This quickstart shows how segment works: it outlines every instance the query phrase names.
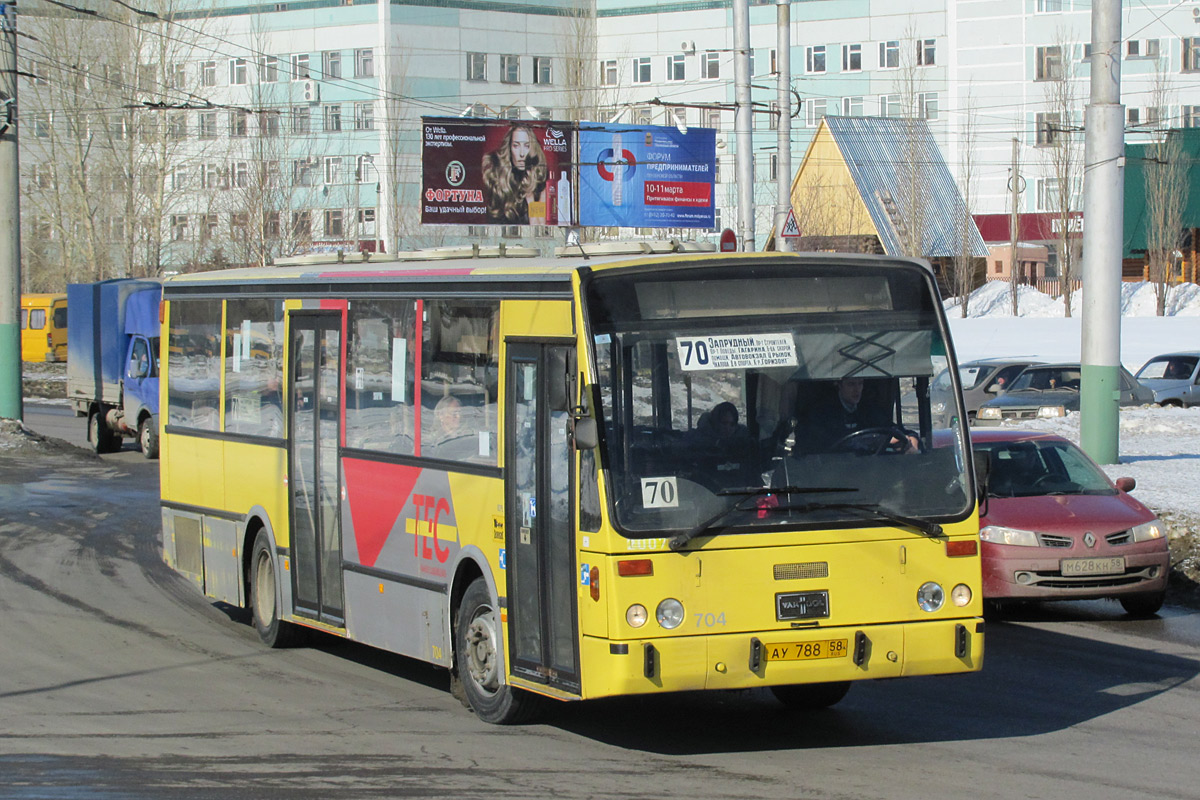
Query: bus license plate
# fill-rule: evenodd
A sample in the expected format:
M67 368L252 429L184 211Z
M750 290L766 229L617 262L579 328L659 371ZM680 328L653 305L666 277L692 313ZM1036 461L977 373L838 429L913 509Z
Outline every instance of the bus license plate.
M807 660L845 657L848 653L848 639L834 639L805 642L793 642L769 645L765 647L765 661L784 661Z
M1060 563L1060 569L1063 576L1080 576L1101 575L1124 574L1126 566L1124 557L1108 557L1106 558L1091 558L1063 559Z

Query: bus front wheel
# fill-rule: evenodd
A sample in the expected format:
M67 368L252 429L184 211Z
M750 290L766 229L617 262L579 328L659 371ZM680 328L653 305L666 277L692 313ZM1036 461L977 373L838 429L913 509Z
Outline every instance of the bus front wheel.
M301 631L298 627L279 618L277 577L271 537L264 528L258 532L252 554L250 584L250 602L254 625L262 641L268 646L274 648L286 647L299 643Z
M791 709L800 710L815 710L830 707L844 698L850 687L850 681L778 686L771 687L771 691L779 702Z
M482 578L477 578L468 587L461 601L455 620L455 657L457 676L470 707L481 720L494 724L514 724L526 721L536 712L538 697L505 684L503 673L499 620L486 583Z

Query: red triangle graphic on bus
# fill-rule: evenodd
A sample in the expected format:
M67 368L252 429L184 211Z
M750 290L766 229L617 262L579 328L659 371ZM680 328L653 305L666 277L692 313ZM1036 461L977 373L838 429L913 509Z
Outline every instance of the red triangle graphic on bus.
M345 477L347 498L360 562L364 566L373 567L398 517L408 501L414 486L421 472L420 468L346 458L342 462Z

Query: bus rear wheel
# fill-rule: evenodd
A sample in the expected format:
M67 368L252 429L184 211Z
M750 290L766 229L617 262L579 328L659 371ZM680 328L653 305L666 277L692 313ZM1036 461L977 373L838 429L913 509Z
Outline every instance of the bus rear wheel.
M455 620L455 657L457 676L470 707L481 720L494 724L515 724L527 721L536 713L539 697L504 683L499 619L486 583L482 578L477 578L468 587L461 601Z
M263 643L272 648L288 647L300 643L302 630L291 623L281 620L279 616L277 579L272 539L264 528L257 533L252 554L250 582L250 603L254 625Z
M800 710L814 710L826 708L836 704L846 696L850 687L850 681L779 686L771 687L771 691L779 702L791 709Z

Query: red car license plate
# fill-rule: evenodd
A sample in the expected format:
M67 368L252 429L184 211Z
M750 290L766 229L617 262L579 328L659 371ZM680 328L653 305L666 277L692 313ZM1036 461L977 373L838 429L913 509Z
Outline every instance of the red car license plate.
M1105 557L1103 558L1089 558L1063 559L1060 563L1060 569L1063 576L1081 576L1123 574L1126 568L1124 557Z

